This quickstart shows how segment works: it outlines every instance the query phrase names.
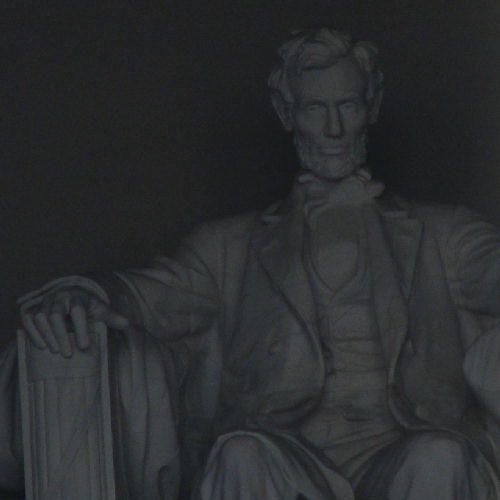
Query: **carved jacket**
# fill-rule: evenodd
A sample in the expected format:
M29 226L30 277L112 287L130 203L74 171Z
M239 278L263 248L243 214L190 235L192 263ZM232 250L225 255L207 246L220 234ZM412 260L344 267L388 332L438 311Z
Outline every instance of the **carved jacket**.
M313 409L321 396L325 375L323 354L316 323L315 305L302 259L303 225L301 212L286 202L261 213L246 214L202 225L183 242L175 259L161 257L148 269L118 273L97 279L114 307L131 318L132 329L114 338L115 395L122 451L116 457L131 499L156 481L159 471L163 492L178 490L181 464L188 480L201 464L218 434L238 429L260 429L272 432L292 432L297 422ZM464 435L486 459L486 467L494 467L495 451L491 444L500 414L500 404L483 412L476 387L472 391L464 373L464 360L476 356L484 338L500 339L496 327L500 311L500 231L466 209L415 203L387 197L376 200L366 215L374 306L388 373L389 406L398 422L408 430L441 428ZM495 381L486 381L488 392L495 388ZM125 444L132 439L134 446Z
M192 450L198 448L201 458L218 434L241 428L293 431L294 425L314 408L322 392L325 373L312 293L302 259L303 230L302 213L285 202L262 213L252 213L209 223L197 229L182 245L176 259L158 258L151 269L119 273L103 284L115 306L130 316L157 339L166 342L176 364L177 387L175 411L181 425L181 445ZM496 336L496 317L500 316L500 232L466 209L408 202L385 196L366 212L375 313L387 366L389 405L398 422L407 429L443 428L467 436L491 462L495 460L490 438L486 437L485 416L464 374L463 361L485 335Z

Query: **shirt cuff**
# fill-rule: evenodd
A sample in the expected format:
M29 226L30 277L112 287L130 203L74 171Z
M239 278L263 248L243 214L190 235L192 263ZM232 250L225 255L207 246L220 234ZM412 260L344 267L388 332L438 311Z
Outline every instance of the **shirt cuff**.
M20 297L17 302L22 312L32 307L40 304L47 293L51 293L66 289L75 287L83 289L95 295L109 306L110 300L108 293L95 281L89 278L81 276L68 276L53 280L43 286L37 290L28 293Z

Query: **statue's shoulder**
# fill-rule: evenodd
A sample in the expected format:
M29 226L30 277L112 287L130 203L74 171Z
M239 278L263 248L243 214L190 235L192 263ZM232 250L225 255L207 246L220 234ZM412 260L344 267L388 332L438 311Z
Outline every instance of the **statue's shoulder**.
M498 233L498 227L485 219L484 216L474 210L459 204L448 204L425 201L408 200L400 197L394 197L395 201L401 209L407 212L408 216L421 222L425 228L435 235L438 240L446 240L460 234L468 234L477 230L486 231L493 233Z
M428 224L457 224L460 220L469 221L472 219L481 219L481 216L473 210L459 204L448 204L431 201L412 200L404 198L398 195L391 194L392 203L400 209L406 211L408 215Z
M225 238L240 237L249 233L262 216L263 211L251 211L229 216L222 217L205 221L197 225L191 235L203 238Z
M198 224L180 243L181 250L187 246L196 249L201 253L210 253L219 252L224 248L232 250L245 247L248 243L254 231L255 226L259 223L263 213L262 211L253 211L209 220Z
M407 205L407 209L409 214L422 220L430 222L435 221L440 221L451 220L455 218L457 210L463 208L456 205L425 201L410 200L406 201Z

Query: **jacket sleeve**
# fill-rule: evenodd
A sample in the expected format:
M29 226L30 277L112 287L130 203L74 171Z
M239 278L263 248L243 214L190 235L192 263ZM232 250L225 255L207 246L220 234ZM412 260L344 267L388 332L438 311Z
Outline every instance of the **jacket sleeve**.
M500 230L492 224L484 221L477 214L459 206L456 210L450 234L445 248L447 265L452 295L457 307L481 315L500 317Z
M217 327L220 280L218 268L224 257L220 242L224 241L224 232L201 226L182 243L175 258L157 258L149 268L85 277L74 276L56 280L21 299L21 307L29 307L40 302L45 294L60 289L76 286L81 287L95 294L129 319L131 324L123 331L112 331L109 338L110 388L113 412L113 424L119 437L115 444L115 465L120 499L122 489L133 497L157 498L159 486L166 496L176 497L180 476L179 423L187 414L186 404L181 404L180 389L189 390L187 373L193 366L203 372L203 377L195 378L206 390L196 392L194 396L198 406L205 404L202 409L205 414L211 411L211 402L199 401L198 394L212 395L213 372L218 368L215 349L210 345L218 339L212 333ZM19 444L20 429L15 417L16 400L15 345L6 355L0 374L0 386L5 385L0 405L0 437L0 495L6 489L22 488L22 448ZM9 481L2 480L8 474Z
M217 317L222 279L224 263L224 232L207 225L201 226L182 242L175 257L157 257L148 268L118 272L98 273L88 276L68 276L51 281L39 289L25 295L18 300L21 311L28 309L41 303L46 295L59 290L78 287L88 291L110 305L113 309L129 319L132 324L163 340L176 340L182 337L198 333L212 326Z
M452 263L450 285L461 316L463 330L470 330L464 336L465 357L463 366L466 379L483 406L488 410L487 419L489 433L495 443L497 458L500 464L500 230L492 224L485 222L477 215L465 209L456 209L456 224L448 241L447 251Z
M100 276L96 280L106 291L111 305L114 309L130 319L134 324L139 325L155 337L165 340L176 340L182 337L200 333L210 328L217 319L219 306L220 286L217 277L222 251L217 242L218 234L203 226L181 243L179 250L174 258L164 257L156 258L149 268L112 273L106 276Z
M225 232L212 225L198 229L182 242L174 258L158 257L149 268L116 273L97 280L107 293L111 306L131 320L131 334L117 332L115 363L116 398L119 402L121 427L128 433L134 432L133 447L127 438L121 447L123 477L129 490L140 491L133 485L151 484L154 477L158 477L165 496L175 498L179 479L179 466L183 477L190 477L206 444L205 437L216 408L220 365L219 333L221 320L221 294L225 272L223 267L226 262L224 240ZM140 387L138 395L129 390L134 386ZM182 447L182 461L179 462L178 445ZM144 452L138 449L137 443L142 443ZM148 332L144 336L136 332ZM145 378L150 375L151 384Z

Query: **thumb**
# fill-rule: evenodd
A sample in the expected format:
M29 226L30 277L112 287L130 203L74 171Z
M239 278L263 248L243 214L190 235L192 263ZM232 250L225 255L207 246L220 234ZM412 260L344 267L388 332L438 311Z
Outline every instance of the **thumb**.
M129 326L129 320L125 317L120 314L115 312L109 309L104 315L103 320L106 325L111 328L117 330L123 330Z
M100 321L110 328L117 330L122 330L129 325L128 319L115 311L112 308L97 297L91 297L89 303L92 321Z

